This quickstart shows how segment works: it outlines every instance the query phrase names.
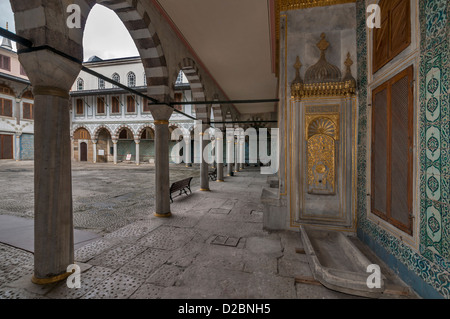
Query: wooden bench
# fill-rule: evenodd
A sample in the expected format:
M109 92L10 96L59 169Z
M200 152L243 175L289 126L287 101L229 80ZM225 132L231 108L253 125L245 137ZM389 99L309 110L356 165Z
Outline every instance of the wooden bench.
M172 184L170 188L170 199L173 204L173 199L172 194L176 192L180 192L179 193L176 197L181 196L184 192L184 194L188 195L187 191L188 189L191 194L192 192L190 188L190 184L192 179L192 177L189 178L172 183Z
M215 170L208 173L209 176L212 181L218 180L217 179L217 167Z

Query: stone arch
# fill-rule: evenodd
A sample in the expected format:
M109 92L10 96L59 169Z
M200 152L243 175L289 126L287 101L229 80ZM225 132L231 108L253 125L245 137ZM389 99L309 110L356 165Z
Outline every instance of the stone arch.
M104 6L114 11L125 25L135 43L140 55L144 67L147 86L147 94L160 102L168 102L170 91L169 89L167 63L159 37L149 15L138 1L117 0L111 1L97 0L96 3Z
M128 30L137 47L145 69L147 86L147 93L152 97L161 102L167 102L169 98L168 74L166 60L160 40L149 14L139 0L130 1L126 0L78 0L77 4L81 10L81 28L68 28L66 24L67 8L73 2L68 0L57 1L47 0L26 1L18 0L9 0L15 16L17 34L32 41L35 47L48 45L81 61L83 60L83 36L88 15L95 4L103 5L116 13ZM32 67L35 63L32 59L22 58L20 53L19 57L27 73L32 81L33 76ZM27 16L39 16L43 19L36 19L35 23L27 25Z
M142 133L148 128L152 130L153 132L153 136L155 136L155 127L153 125L148 124L141 126L137 131L136 136L135 134L135 139L141 139Z
M174 78L176 79L180 71L184 71L183 72L188 80L191 88L192 93L192 97L194 101L205 101L206 97L204 87L201 76L200 77L200 72L194 60L190 58L184 58L178 65L178 71Z
M211 112L212 112L214 118L214 122L223 122L224 120L223 109L221 105L219 104L212 104L212 108ZM214 126L217 128L223 128L224 126L224 124L215 124ZM218 101L219 99L218 93L217 95L216 93L213 99L213 100Z
M109 133L112 139L114 135L112 131L108 126L104 125L100 125L95 129L93 134L91 134L92 138L97 141L100 132L103 128L104 129L109 132Z
M93 133L92 132L87 126L82 124L77 124L79 125L75 125L72 129L71 134L72 138L77 130L78 131L80 129L84 129L89 133L90 137L90 140L93 136Z
M2 81L4 80L0 81L0 94L6 95L14 97L18 96L17 95L17 91L15 90L13 85L10 85L9 81Z
M123 124L119 126L114 132L113 138L114 137L118 139L119 137L120 132L124 129L128 129L133 135L134 136L135 136L135 132L130 126L126 124Z
M178 65L178 72L174 78L176 79L179 72L182 70L189 82L192 94L193 101L205 101L206 99L205 87L201 76L199 68L197 66L195 61L190 58L184 58ZM206 105L195 105L196 114L197 118L205 120L209 118L210 107Z

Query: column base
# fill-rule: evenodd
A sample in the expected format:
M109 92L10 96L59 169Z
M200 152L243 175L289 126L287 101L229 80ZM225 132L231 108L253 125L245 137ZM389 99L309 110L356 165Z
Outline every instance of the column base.
M224 180L216 180L216 182L224 182Z
M159 218L168 218L172 216L172 213L171 212L163 214L160 214L155 212L154 215L155 216Z
M31 280L34 284L41 285L45 285L54 283L62 281L68 278L72 273L67 272L60 275L55 276L47 278L38 278L33 275Z
M210 191L210 189L205 189L201 188L200 191Z

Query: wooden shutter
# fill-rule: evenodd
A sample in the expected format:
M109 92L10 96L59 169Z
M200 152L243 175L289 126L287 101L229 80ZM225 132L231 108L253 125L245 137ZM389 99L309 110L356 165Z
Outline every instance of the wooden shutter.
M143 112L150 112L150 106L148 105L148 101L145 97L143 100Z
M120 113L120 106L119 97L117 96L113 96L112 99L112 108L111 112L114 113Z
M11 71L11 61L10 57L2 55L0 55L0 68L9 71Z
M100 114L104 114L105 112L105 104L103 98L99 97L97 99L97 113Z
M13 159L13 136L11 135L0 135L0 159Z
M412 234L412 196L413 158L412 152L414 131L413 126L413 68L412 66L394 77L373 91L372 120L372 169L371 202L372 212L407 233Z
M127 96L127 113L135 113L135 101L133 96Z
M12 100L6 99L0 99L0 116L12 117Z
M411 25L410 0L397 0L392 2L390 13L390 22L391 26L390 39L390 59L394 58L410 45L411 41Z
M33 104L24 102L23 105L23 118L26 119L33 119Z
M77 99L76 102L76 113L77 115L81 115L84 114L84 103L82 99Z
M411 42L411 15L410 0L381 0L379 4L381 11L381 28L379 29L375 28L373 32L373 72L375 73L409 46Z

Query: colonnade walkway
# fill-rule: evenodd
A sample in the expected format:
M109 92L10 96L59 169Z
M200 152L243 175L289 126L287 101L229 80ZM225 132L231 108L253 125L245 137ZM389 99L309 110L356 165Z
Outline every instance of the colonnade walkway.
M152 215L100 236L75 251L76 264L81 267L80 288L68 288L66 281L44 286L31 283L33 271L33 254L24 250L0 243L0 299L25 298L70 298L95 299L99 298L118 299L174 299L206 298L211 299L257 299L356 298L329 290L322 286L296 283L295 277L312 277L305 255L296 253L296 248L302 248L299 232L269 232L262 229L263 207L260 201L262 188L267 186L267 176L261 175L256 168L247 168L222 182L210 182L211 192L200 191L198 186L194 185L193 195L176 197L172 206L172 218L158 218Z

